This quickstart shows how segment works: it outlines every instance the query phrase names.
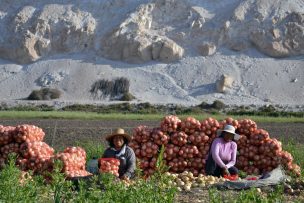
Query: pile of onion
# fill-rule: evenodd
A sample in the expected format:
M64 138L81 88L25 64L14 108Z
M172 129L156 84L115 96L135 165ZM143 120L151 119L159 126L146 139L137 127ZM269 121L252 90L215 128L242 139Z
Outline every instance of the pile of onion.
M118 177L119 175L118 171L119 169L120 161L119 159L111 158L101 158L98 160L100 168L99 169L101 173L110 173Z
M205 161L210 150L211 144L216 137L219 129L223 129L228 124L233 125L238 133L241 135L241 139L237 141L238 148L237 167L245 171L249 174L260 174L263 172L269 171L277 167L281 164L288 170L300 175L300 167L294 163L291 155L287 152L283 151L281 143L275 139L271 139L268 132L262 129L258 129L257 124L253 121L249 119L236 120L229 117L220 122L213 118L208 118L200 122L192 117L189 117L182 121L176 116L166 116L161 122L160 128L149 129L147 126L140 126L134 129L133 138L130 145L134 150L136 155L140 162L140 166L144 173L148 175L155 171L155 164L162 145L165 147L163 158L165 163L169 166L171 172L180 173L187 171L191 172L196 176L200 174L205 174Z
M4 146L0 147L0 151L2 155L1 156L2 158L7 159L9 154L12 153L19 154L19 150L20 144L18 143L9 143L11 144L2 145Z
M237 131L239 134L250 135L255 132L256 129L257 131L257 126L255 122L249 119L243 119L238 121Z
M272 170L280 165L284 166L288 171L293 172L297 175L300 175L300 171L298 165L294 164L291 154L287 152L282 150L282 143L275 138L271 139L268 132L263 129L257 129L255 126L257 125L252 121L248 120L244 120L240 122L243 126L243 132L247 135L241 135L241 139L237 141L238 147L239 156L237 158L237 167L242 170L243 170L249 174L259 174L264 172L268 172ZM243 125L246 124L246 127Z
M136 127L133 131L133 140L138 142L143 143L149 141L150 139L151 130L146 126L141 125L141 126Z
M216 137L217 131L220 127L220 123L215 119L210 117L202 121L201 122L201 131L205 133L205 134L211 138L209 141L211 143L214 138Z
M180 131L182 132L177 132L172 134L171 137L171 142L174 144L178 146L182 146L186 144L187 144L188 140L188 135L184 132Z
M65 173L66 177L70 178L81 177L91 176L92 174L85 170L74 170L72 171L66 171Z
M54 167L54 159L58 159L63 161L63 172L69 177L73 177L73 173L79 176L79 174L88 174L85 170L86 156L86 151L79 147L69 147L65 149L63 153L60 153L54 156L54 149L44 142L43 141L45 134L42 129L38 127L33 125L18 125L17 127L7 126L0 126L0 166L3 166L7 161L9 154L15 153L17 156L16 164L24 171L31 170L35 173L44 174L45 170L46 171L52 172Z
M160 128L154 128L152 131L151 136L153 140L154 143L158 145L166 145L169 141L169 136L162 131L161 130Z

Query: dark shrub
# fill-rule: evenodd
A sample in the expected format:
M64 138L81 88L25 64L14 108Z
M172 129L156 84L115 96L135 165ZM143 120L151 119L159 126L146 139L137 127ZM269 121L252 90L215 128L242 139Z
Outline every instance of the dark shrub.
M216 100L211 104L211 108L218 109L216 110L220 110L226 107L225 106L225 105L222 101Z
M258 109L260 112L264 112L268 113L272 112L276 112L276 108L274 106L270 105L265 105L263 106Z
M57 89L45 88L43 88L39 90L33 90L30 95L29 95L27 99L30 100L47 100L56 99L60 98L62 92Z
M211 105L205 102L203 102L197 106L203 109L208 109L212 107L210 107Z
M222 101L216 100L211 104L209 104L205 102L203 102L196 107L198 107L202 109L213 109L220 110L225 108L225 105Z
M116 79L114 83L114 86L113 91L111 96L115 96L117 95L129 93L129 88L130 84L128 79L126 78L121 77L121 78Z
M136 98L130 93L124 93L122 97L119 99L122 101L130 101Z
M95 82L91 87L90 92L94 98L104 98L109 96L111 100L112 99L124 101L129 101L135 98L134 96L129 93L130 81L126 78L122 77L116 79L112 81L110 81L102 79Z

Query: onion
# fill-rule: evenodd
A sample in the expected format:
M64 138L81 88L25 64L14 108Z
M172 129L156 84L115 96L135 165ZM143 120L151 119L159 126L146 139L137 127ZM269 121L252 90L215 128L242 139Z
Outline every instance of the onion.
M173 115L168 115L170 116L166 116L161 122L161 130L164 132L169 132L167 133L176 132L179 127L180 127L181 121L178 117Z
M169 139L168 135L167 135L163 132L162 132L160 128L154 128L152 131L151 136L153 139L154 143L156 143L158 145L166 145L168 143Z
M225 119L219 123L219 127L222 129L224 129L225 125L230 124L228 125L232 125L236 130L238 127L239 123L238 121L233 119L234 118L229 117Z
M151 130L146 126L141 125L139 126L133 130L133 139L139 143L142 143L150 141L150 138Z
M257 128L257 126L255 122L249 119L243 119L238 121L237 132L241 134L246 134L244 135L249 136L253 134L254 134L254 133Z
M177 132L179 133L173 133L173 135L171 137L171 142L176 145L181 146L185 145L187 142L188 135L186 133L182 132Z
M195 131L200 129L201 125L201 123L199 121L192 117L189 117L187 118L181 122L181 130L188 134L191 134L195 132Z

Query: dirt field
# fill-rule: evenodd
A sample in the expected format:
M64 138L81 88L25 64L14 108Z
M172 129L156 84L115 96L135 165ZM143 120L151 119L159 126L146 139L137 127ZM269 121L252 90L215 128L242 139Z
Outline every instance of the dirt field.
M109 121L101 120L70 120L50 119L34 120L28 119L8 120L0 119L0 125L10 125L14 126L22 124L30 124L35 125L43 129L46 134L44 141L56 149L59 149L63 147L74 145L78 142L89 141L98 142L102 143L104 141L103 136L104 136L112 132L115 128L120 127L124 128L130 133L132 133L133 128L139 125L146 125L150 127L157 127L160 125L160 121L120 120L113 120ZM304 143L304 123L258 123L258 127L267 130L270 134L271 137L275 137L281 140L288 140L292 139L300 143Z

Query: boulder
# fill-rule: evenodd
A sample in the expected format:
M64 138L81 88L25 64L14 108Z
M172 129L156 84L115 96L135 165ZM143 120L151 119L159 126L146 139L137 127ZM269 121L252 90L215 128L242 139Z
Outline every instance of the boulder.
M171 40L167 39L166 38L163 42L162 48L161 49L159 53L159 60L166 63L173 62L178 60L181 59L184 53L184 49Z
M227 89L231 88L234 81L233 77L229 76L225 74L224 74L222 75L221 75L220 79L216 81L216 88L217 92L221 93L225 93L227 90Z
M290 53L288 49L284 47L282 41L276 41L266 40L267 37L266 37L264 32L256 32L258 33L254 33L251 35L251 39L260 51L264 53L273 57L285 57L289 55Z
M200 50L201 55L205 56L209 56L215 54L217 46L216 48L216 45L208 43L206 44L204 44L199 47L199 52Z
M166 63L172 62L181 59L184 53L184 49L178 45L173 41L165 37L152 36L148 33L137 32L135 33L126 33L120 34L120 31L116 31L108 36L108 38L102 40L102 49L101 54L105 57L115 60L120 60L125 61L131 63L142 63L147 62L153 60L159 60Z

